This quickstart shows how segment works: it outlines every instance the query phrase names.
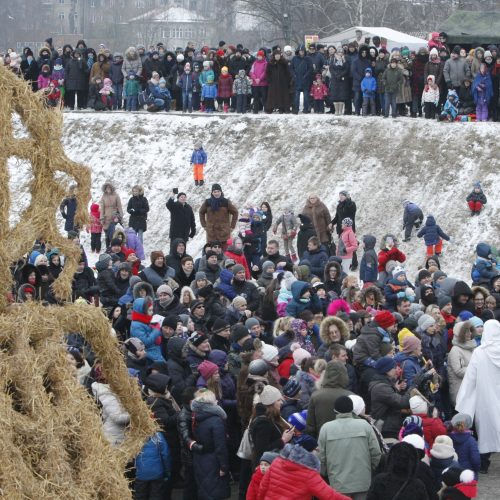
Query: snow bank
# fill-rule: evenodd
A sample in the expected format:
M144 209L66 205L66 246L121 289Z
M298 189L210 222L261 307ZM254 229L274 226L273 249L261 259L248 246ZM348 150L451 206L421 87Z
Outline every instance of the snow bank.
M421 205L425 214L433 214L441 226L455 241L451 244L444 243L443 269L468 280L476 242L498 243L500 233L498 183L500 179L498 125L491 123L446 124L407 118L390 119L328 116L239 115L211 116L197 115L185 116L172 114L64 113L65 126L64 145L70 159L89 165L93 172L92 200L98 201L104 180L112 179L117 187L125 207L133 184L143 185L151 207L145 242L147 252L156 249L168 250L169 211L164 206L174 186L188 193L190 203L196 212L209 193L212 182L221 182L225 194L239 207L257 205L267 199L276 215L288 202L294 206L296 214L300 213L309 192L316 192L333 213L340 190L347 189L358 205L357 226L358 239L369 232L379 239L389 231L401 236L402 222L402 200L407 198ZM209 157L204 188L195 188L189 163L194 140L201 140ZM489 202L480 217L470 217L465 200L475 180L481 181ZM27 203L27 168L11 163L11 188L19 208ZM425 248L422 241L415 238L409 243L401 243L401 249L409 255L409 268L414 271L424 260ZM190 254L196 254L206 240L202 228L188 246Z

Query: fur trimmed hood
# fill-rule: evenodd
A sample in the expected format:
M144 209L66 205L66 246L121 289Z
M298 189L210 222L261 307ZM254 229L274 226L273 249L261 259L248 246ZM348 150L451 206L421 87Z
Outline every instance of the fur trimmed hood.
M346 323L339 318L334 316L329 316L324 318L320 326L320 338L322 342L326 345L330 345L332 343L329 337L328 331L330 326L333 325L337 326L341 334L342 339L345 341L349 339L349 331Z
M370 286L366 288L361 290L361 295L360 299L362 304L366 304L366 296L368 293L372 293L375 295L375 299L377 304L382 304L385 302L384 297L381 290L376 286Z
M140 292L141 290L145 290L148 296L152 298L156 297L155 296L153 289L153 288L148 282L144 282L142 281L137 283L136 283L133 288L133 298L135 299L140 298Z
M109 181L107 181L103 184L102 188L102 192L105 193L107 188L110 187L113 194L116 190L114 185Z
M318 472L320 472L320 461L313 453L309 452L299 445L286 444L283 449L281 453L281 457L286 460L290 461Z

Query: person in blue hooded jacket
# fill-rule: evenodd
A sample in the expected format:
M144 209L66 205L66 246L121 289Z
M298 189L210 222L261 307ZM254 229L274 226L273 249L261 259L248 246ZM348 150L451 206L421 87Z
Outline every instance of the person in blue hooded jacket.
M153 362L166 362L161 351L161 330L157 329L153 329L150 325L153 313L153 301L150 296L145 298L138 298L134 300L132 311L132 320L130 330L130 336L138 338L144 343L146 350L146 357Z
M362 93L361 84L365 74L366 69L371 66L371 61L369 55L369 51L367 45L362 45L359 50L358 58L353 61L351 65L352 89L354 93L354 100L355 114L360 115L362 103Z
M416 204L408 200L404 200L403 203L404 210L403 219L403 228L405 232L403 241L406 242L410 241L413 227L419 228L424 218L423 213L420 207Z
M371 67L367 67L365 70L365 75L361 83L361 89L363 97L362 112L363 117L368 115L368 107L370 107L370 114L374 116L376 115L376 105L375 98L376 100L377 81L375 77L373 77Z
M363 236L362 242L364 251L360 264L359 276L363 283L363 288L367 288L377 282L378 278L378 258L376 250L375 252L376 237L370 234L368 234Z
M302 281L296 281L291 285L292 299L286 306L286 315L291 317L298 318L298 315L303 311L307 309L314 313L321 311L321 304L314 290L309 283Z
M142 499L146 500L159 498L165 498L168 490L168 481L171 470L171 458L168 445L165 438L161 432L157 432L146 442L137 457L135 463L136 467L135 490L134 498L137 500Z
M437 255L440 256L442 252L443 242L442 240L450 241L450 237L444 232L436 222L434 216L429 215L426 220L425 226L421 228L417 235L418 238L424 237L424 241L427 248L427 256Z
M292 60L290 69L292 73L295 84L295 97L293 109L293 114L298 114L300 105L300 94L303 93L303 113L309 113L309 91L313 81L314 71L314 64L310 57L306 55L305 47L302 45L298 47L295 55Z
M479 243L476 247L476 251L477 257L473 265L471 273L471 278L473 282L473 285L487 285L492 278L500 274L500 270L498 269L497 264L492 254L491 246L486 243Z

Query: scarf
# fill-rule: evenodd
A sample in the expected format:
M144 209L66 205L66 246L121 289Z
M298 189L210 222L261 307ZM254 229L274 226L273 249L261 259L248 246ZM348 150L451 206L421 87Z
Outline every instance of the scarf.
M209 200L210 208L213 210L211 211L217 212L222 205L223 200L225 200L225 199L221 194L221 197L217 198L215 198L212 194Z

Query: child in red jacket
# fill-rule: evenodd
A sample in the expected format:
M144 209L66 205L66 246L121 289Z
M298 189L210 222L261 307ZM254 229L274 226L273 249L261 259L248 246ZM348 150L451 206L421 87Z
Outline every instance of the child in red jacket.
M89 229L91 236L91 249L92 253L100 254L101 249L101 245L102 233L103 227L101 221L100 222L101 217L99 204L93 203L90 208L90 222Z
M324 113L324 100L328 94L328 89L326 85L322 80L322 76L318 73L315 80L312 85L310 91L310 95L313 99L314 103L314 113Z
M266 474L274 460L279 457L279 453L275 453L269 451L264 453L261 458L259 466L257 466L253 475L252 476L247 492L246 496L246 500L257 500L259 497L259 491L261 482L265 474Z

